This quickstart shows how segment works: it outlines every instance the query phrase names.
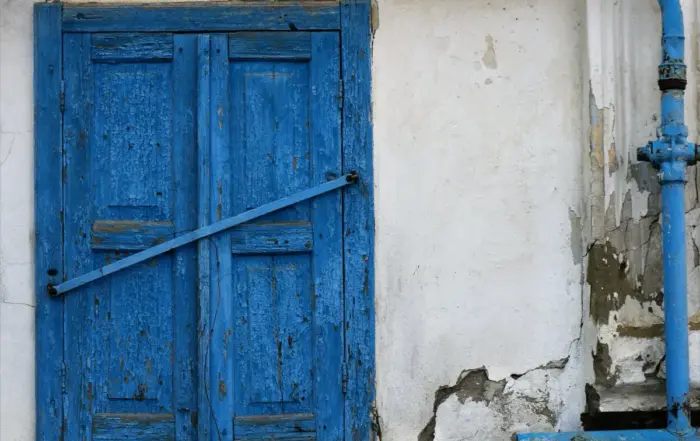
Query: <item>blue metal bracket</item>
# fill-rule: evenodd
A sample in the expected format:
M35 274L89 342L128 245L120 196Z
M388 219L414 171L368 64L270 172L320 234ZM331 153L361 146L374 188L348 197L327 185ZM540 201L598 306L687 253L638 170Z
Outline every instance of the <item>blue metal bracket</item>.
M78 288L86 284L106 276L180 247L228 229L298 203L340 188L357 181L358 177L354 172L341 177L269 203L182 235L178 237L129 256L123 259L64 282L58 285L48 287L50 294L56 296Z
M684 93L687 81L684 60L684 34L682 8L679 0L659 0L662 13L662 61L659 67L659 87L662 92L661 105L661 138L637 150L638 161L650 162L659 171L658 175L662 190L662 228L663 248L665 337L667 374L666 386L668 427L664 430L654 430L521 434L516 438L520 441L545 441L549 440L590 441L700 440L697 429L691 426L689 396L690 387L689 370L689 350L685 238L685 195L686 167L696 163L698 156L698 146L687 141L688 130L684 122Z

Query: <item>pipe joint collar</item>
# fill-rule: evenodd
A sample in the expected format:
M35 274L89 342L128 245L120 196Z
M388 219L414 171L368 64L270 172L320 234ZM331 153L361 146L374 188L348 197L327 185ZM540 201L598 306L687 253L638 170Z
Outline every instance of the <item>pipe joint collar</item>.
M649 162L660 171L659 178L663 181L685 181L685 167L688 165L694 165L697 161L700 153L698 147L694 144L687 142L684 135L681 133L676 135L665 134L663 138L650 143L645 146L638 149L637 154L638 161L643 162Z
M659 65L658 71L659 75L658 84L661 91L672 90L685 90L687 83L687 69L685 64L680 60L669 60Z
M668 161L660 164L658 172L658 178L661 184L680 183L684 184L686 181L686 163L682 161Z

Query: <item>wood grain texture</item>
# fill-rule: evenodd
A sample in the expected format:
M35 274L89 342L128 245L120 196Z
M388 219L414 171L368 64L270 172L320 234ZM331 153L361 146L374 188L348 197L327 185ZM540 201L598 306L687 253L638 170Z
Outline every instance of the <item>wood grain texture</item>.
M130 6L36 6L37 185L37 287L57 283L125 258L156 243L318 185L327 184L351 170L359 173L361 182L264 214L259 224L243 225L163 254L82 287L64 302L37 297L37 346L46 349L37 368L37 429L43 440L80 439L121 440L138 438L184 440L371 440L374 435L371 417L374 394L373 224L371 143L369 2L349 2L335 2L319 2L314 6L246 2L224 5ZM65 84L65 111L61 125L61 70ZM192 33L203 30L226 32L214 35Z
M141 61L167 61L173 59L173 35L160 33L151 34L137 33L99 33L92 36L91 59L95 62L109 62L114 63L118 62Z
M311 32L236 32L229 35L229 57L233 60L259 59L278 60L308 60L311 56Z
M234 296L237 314L234 321L235 349L235 405L237 416L267 414L272 415L313 411L312 374L308 368L312 349L310 254L267 253L234 256L233 266ZM278 61L250 60L231 62L231 96L233 189L234 209L238 210L291 194L300 189L310 187L309 170L310 165L307 122L309 88L307 63L293 63ZM264 221L273 223L309 222L309 201L304 201L265 217Z
M334 1L313 1L304 3L290 2L271 3L263 2L185 4L117 5L110 4L102 5L65 5L63 11L63 29L68 32L217 32L272 30L276 31L339 30L340 18L338 3Z
M92 429L92 441L131 441L138 440L161 441L174 441L175 423L172 414L103 414L95 414Z
M64 245L64 269L66 278L71 278L91 268L93 258L89 249L85 246L91 225L89 200L86 196L90 193L89 182L88 137L91 132L93 118L90 109L94 108L93 70L90 61L90 36L86 34L64 34L63 39L65 96L65 106L63 130L63 151L66 169L63 187L64 199L65 226L63 235ZM81 292L73 298L65 300L64 323L64 356L67 369L65 375L66 387L65 418L64 439L88 439L92 423L93 400L97 383L92 369L87 369L88 360L97 369L102 370L103 381L106 376L104 359L95 360L95 341L98 337L95 323L96 313L103 317L104 311L92 309L101 301L102 285L91 291ZM103 341L101 347L105 348L107 342Z
M62 118L60 113L62 60L61 3L39 3L34 5L34 115L35 135L34 139L35 169L35 276L36 310L36 440L57 440L63 436L64 402L62 392L65 388L63 380L64 365L63 354L63 300L50 298L47 287L63 281L63 244L61 240L64 220L62 190L63 161L62 150Z
M266 249L262 252L234 254L233 270L235 361L235 407L234 432L237 439L341 440L343 435L342 363L343 356L342 259L342 227L341 192L331 192L268 215L264 220L272 225L303 223L312 226L313 244L310 254L288 253L286 248ZM339 35L334 32L321 32L310 35L309 60L253 58L231 58L231 100L232 196L234 211L243 210L315 185L324 184L340 175L342 156L340 132L340 62ZM265 429L239 426L247 421L271 421L292 413L312 414L313 420L306 423L314 431L288 432L284 425L270 424ZM266 240L267 232L254 240Z
M108 64L91 61L94 40L90 34L67 33L63 36L65 97L63 145L66 168L64 182L66 223L64 237L66 278L83 275L147 244L196 227L196 213L190 209L196 198L195 150L194 109L196 102L196 36L178 35L173 41L178 46L170 62L159 62L127 60ZM77 289L76 295L65 299L64 336L66 371L66 438L88 440L94 427L93 439L108 440L144 439L194 440L196 420L197 320L196 246L192 244Z
M197 277L199 304L198 338L198 390L197 397L198 405L197 432L199 440L208 440L212 433L211 414L211 381L210 377L211 355L210 301L211 289L210 281L211 263L211 239L205 238L197 242ZM197 137L197 175L198 189L197 226L201 228L211 224L210 210L211 180L211 117L210 110L211 88L210 72L211 66L210 35L205 34L197 36L197 79L198 89L196 129Z
M232 329L233 306L231 273L230 232L226 231L211 237L210 308L210 324L211 333L208 345L210 349L209 390L208 394L211 405L212 428L217 431L212 436L221 441L233 441L233 402L235 392L233 388L233 363L229 358L234 352ZM211 156L211 180L209 200L210 222L216 222L237 213L232 210L231 197L231 169L230 118L228 39L228 34L217 34L211 36L210 102L209 100Z
M198 279L197 244L190 244L174 251L173 295L174 303L174 356L173 377L175 425L175 439L179 441L197 441L198 408L197 404L198 374ZM173 69L174 73L173 120L173 167L175 171L172 184L175 188L173 218L175 224L180 231L192 230L198 226L198 212L192 208L198 204L198 176L196 140L196 123L198 55L197 36L192 34L176 34L174 38L174 50Z
M348 374L345 404L345 440L374 440L377 434L371 418L375 394L374 339L374 229L371 93L371 28L370 23L371 5L369 0L345 0L341 4L342 73L344 89L343 102L343 166L345 171L356 171L359 176L358 184L344 192L344 237L346 348L346 358Z
M233 254L275 254L311 252L313 248L313 233L311 223L306 222L288 223L250 224L240 226L231 231L231 250Z
M265 441L284 440L307 441L316 440L316 417L312 414L280 414L276 415L260 415L241 417L236 417L234 421L235 433L235 441Z
M123 251L139 251L161 243L173 237L175 233L175 227L173 223L168 221L164 222L132 221L108 220L97 220L92 224L91 233L91 249L96 250Z
M343 288L343 237L342 200L344 193L328 194L312 201L311 209L316 243L315 244L312 270L314 286L313 296L314 348L313 358L315 399L317 416L317 430L320 440L340 440L343 436L343 349L344 345ZM312 86L310 97L310 143L313 183L319 183L338 173L342 166L340 91L340 41L338 33L314 33L312 40L312 57L310 65L310 79Z

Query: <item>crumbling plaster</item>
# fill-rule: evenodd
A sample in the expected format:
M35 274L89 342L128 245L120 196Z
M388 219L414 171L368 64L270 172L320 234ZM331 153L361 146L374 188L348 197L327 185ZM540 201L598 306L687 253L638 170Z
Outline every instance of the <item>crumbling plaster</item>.
M655 67L660 56L660 12L656 0L601 2L595 12L589 8L589 24L597 17L598 30L589 25L590 117L590 154L587 175L587 209L582 223L585 248L586 282L590 289L589 310L585 322L585 349L594 352L594 387L603 398L600 405L589 406L589 410L631 410L661 408L665 374L663 340L663 287L661 253L659 186L653 169L648 164L636 162L636 148L655 138L659 123L659 94ZM697 332L700 328L700 241L697 167L689 167L686 191L688 278L691 342L691 361L700 360ZM686 53L689 76L686 104L686 117L691 142L697 141L697 74L698 70L697 9L695 1L685 0L684 5L687 38ZM694 385L700 381L700 364L691 362L691 375Z

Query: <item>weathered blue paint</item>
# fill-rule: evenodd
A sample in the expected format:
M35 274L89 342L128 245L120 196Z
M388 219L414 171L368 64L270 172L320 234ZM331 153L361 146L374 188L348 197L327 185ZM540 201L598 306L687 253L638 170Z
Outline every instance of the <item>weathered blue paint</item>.
M92 35L91 58L95 62L115 62L144 61L148 60L155 61L164 61L173 59L173 34L113 33L100 33Z
M658 0L662 11L662 61L659 67L659 85L662 90L684 90L687 81L686 76L686 67L684 62L685 48L685 40L682 8L679 1L663 0ZM663 82L667 83L666 87Z
M683 15L679 0L659 0L663 16L662 62L659 68L659 86L662 91L661 108L661 138L638 150L638 159L650 162L659 170L659 178L662 189L662 225L663 247L665 335L667 380L666 381L668 424L667 430L518 435L518 440L664 440L699 439L695 429L690 425L688 322L686 282L685 221L685 203L684 190L686 179L686 165L696 163L696 146L687 142L687 128L684 123L683 99L686 82L685 76Z
M132 61L108 64L91 61L92 35L68 33L63 36L65 99L63 145L66 167L64 188L66 225L63 233L67 278L77 276L120 257L120 253L92 249L91 229L94 224L116 226L125 223L172 223L176 231L186 231L196 227L193 216L187 208L195 196L196 183L192 172L194 131L190 120L196 97L194 92L195 52L189 36L179 37L179 48L172 60L157 63ZM64 314L66 377L65 439L129 439L137 429L155 440L160 437L188 439L190 417L184 409L193 399L192 374L196 372L194 336L196 285L192 282L196 269L191 246L131 268L114 277L82 287L78 295L65 299L66 310ZM114 424L100 432L102 423L114 414L130 414L142 423L140 427ZM165 428L158 420L163 413L178 423Z
M249 210L234 216L218 221L206 226L182 235L176 238L151 247L145 250L81 275L74 277L67 281L52 287L51 291L56 295L62 294L75 289L106 276L130 267L196 241L216 234L236 226L299 203L306 200L337 189L355 182L355 175L349 174L325 183ZM138 231L137 236L129 240L136 242L146 240L141 236L143 232ZM102 225L113 224L107 221L97 221ZM216 209L220 212L221 205L217 205Z
M301 439L340 440L343 428L342 363L343 346L342 279L342 226L341 193L331 192L270 214L263 221L272 225L295 223L308 224L303 252L289 253L287 249L262 247L230 253L226 263L232 274L230 279L234 312L225 328L231 330L234 348L233 383L223 383L223 390L232 397L234 439ZM336 32L319 32L309 36L307 61L297 55L271 58L269 51L263 51L259 57L226 57L229 71L229 106L223 109L224 123L214 117L212 124L229 126L231 150L227 160L233 185L224 187L222 211L238 212L267 200L282 197L304 188L321 184L341 174L340 109L338 103L340 74L339 37ZM259 35L256 44L261 47L273 47L277 42L297 39L298 34L282 41L277 35Z
M92 223L91 234L91 247L93 250L116 251L140 251L164 242L175 236L175 225L171 222L130 221L108 220L99 220Z
M668 428L675 433L687 433L693 430L690 425L689 382L689 353L686 281L686 263L685 242L686 238L684 193L685 181L668 181L661 177L662 193L662 230L663 240L665 340L666 352L666 389L668 412Z
M88 146L88 128L92 119L88 108L94 108L93 66L90 62L90 36L86 34L64 34L63 38L65 98L66 106L63 123L63 152L65 164L63 189L64 197L64 227L63 231L64 253L64 277L70 278L80 274L92 265L93 256L84 240L79 241L83 234L87 235L91 225L89 201L83 201L83 196L88 190L88 160L86 150ZM64 301L64 351L66 395L64 410L64 439L82 440L89 437L95 396L103 395L95 389L102 389L103 385L96 382L92 373L97 369L106 370L106 361L101 357L95 357L97 339L95 322L105 320L105 308L91 309L102 301L99 288ZM88 370L86 365L89 357L91 364L98 364ZM101 341L101 349L109 347L109 342ZM68 396L67 391L75 391Z
M202 228L210 224L211 155L210 131L211 127L210 101L211 97L210 71L211 61L211 40L210 35L198 35L197 83L199 90L199 97L197 105L197 138L198 208L198 227ZM198 327L199 345L198 399L199 411L197 422L199 440L209 440L211 432L210 416L212 412L210 381L209 371L211 346L210 333L210 295L211 247L210 240L206 238L198 241L198 273L197 278L199 298L199 323Z
M343 167L345 171L352 170L359 174L358 185L353 186L345 192L343 200L344 226L344 275L346 338L347 392L345 403L345 440L370 440L376 438L378 429L374 415L374 387L375 381L374 358L374 223L372 146L371 63L371 5L369 0L346 0L341 3L342 76L343 80Z
M238 32L230 34L229 41L229 58L242 60L248 59L293 60L309 60L311 57L311 32Z
M311 222L274 222L276 223L242 225L231 231L231 250L233 254L275 254L312 252L314 237Z
M61 3L41 3L34 6L34 106L35 148L35 257L36 321L36 440L43 441L63 439L63 413L65 384L62 380L65 367L63 357L63 301L50 298L46 292L46 287L63 281L63 248L62 235L64 218L63 213L62 178L63 170L61 120L60 112L62 59L61 42Z
M235 313L233 295L230 244L231 240L229 231L225 231L210 238L211 245L210 250L210 327L205 343L210 351L208 375L207 394L211 407L210 413L212 434L211 438L221 441L232 441L234 436L233 420L234 416L233 399L239 392L233 388L233 362L229 358L234 352L233 317ZM230 129L231 122L229 79L228 34L213 34L211 38L210 74L209 127L211 162L211 180L209 198L210 221L212 225L240 211L234 209L231 204L232 179L231 156L235 145L231 142ZM259 218L273 211L266 210L255 218Z
M343 210L342 197L349 193L343 194L328 194L311 202L310 215L314 230L315 242L311 264L314 286L311 295L313 314L313 340L317 342L311 354L314 375L309 378L311 387L315 392L318 439L343 439L344 371L344 361L343 349L345 345L343 306ZM308 106L311 123L308 134L310 141L310 164L302 163L305 168L310 167L310 178L314 184L324 181L327 175L338 173L343 168L340 99L341 84L340 37L337 33L313 33L309 73L310 93ZM296 349L300 351L304 344L302 335L295 338ZM302 376L304 366L297 366L296 376Z
M686 281L685 224L685 205L684 188L686 180L686 166L690 163L695 163L695 146L687 143L687 128L684 122L684 96L685 82L683 14L679 0L659 0L662 11L662 62L659 68L659 85L663 92L661 103L661 138L641 150L641 159L646 159L659 169L659 178L662 188L662 224L663 228L665 336L667 376L666 383L669 431L680 434L692 432L690 421L689 388L689 349Z
M174 438L173 435L175 431L175 422L171 414L124 414L117 413L113 414L100 414L95 416L93 423L93 441L131 441L138 440L161 441L173 441L180 438Z
M190 244L175 251L173 269L175 274L173 288L174 310L174 322L182 325L175 326L173 333L174 341L173 348L174 352L173 385L174 391L175 439L179 441L197 441L197 420L198 348L199 336L197 332L198 318L198 244ZM197 145L196 122L195 118L198 99L197 93L198 57L197 36L192 34L174 34L173 41L174 100L173 131L173 167L177 172L173 180L174 187L180 191L174 191L174 224L180 228L191 229L198 227L198 212L193 209L193 199L197 201L198 191L198 171L196 165L198 158L198 151L191 146Z
M236 428L235 441L273 441L282 439L286 440L305 441L311 441L316 440L316 430L317 424L315 414L285 414L283 415L267 415L236 417L234 423Z
M301 3L294 2L250 4L245 2L240 3L153 5L64 5L63 10L63 30L69 32L211 32L256 31L339 30L340 16L337 1L320 1Z
M373 394L373 328L371 127L369 73L369 3L348 4L341 33L341 6L335 2L319 2L310 7L295 4L179 5L134 7L37 5L37 227L38 347L47 351L37 356L38 432L41 440L122 440L139 438L178 440L315 439L328 441L372 439L370 419ZM72 287L61 283L116 262L121 271L106 278L80 279L76 295L52 300L45 287ZM242 223L260 216L259 223L220 229L222 220L243 212ZM349 180L357 180L354 170L363 170L358 190L347 192ZM223 31L216 34L196 34L203 30ZM260 207L282 197L275 206Z

